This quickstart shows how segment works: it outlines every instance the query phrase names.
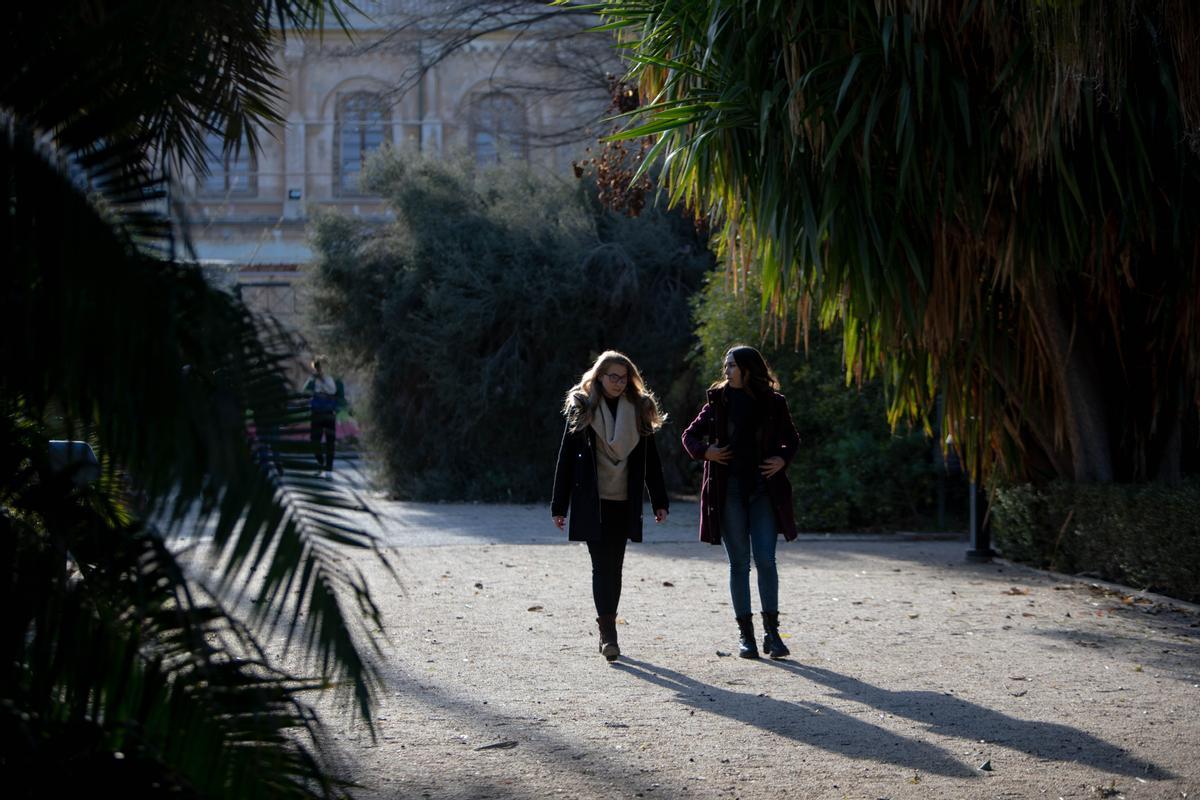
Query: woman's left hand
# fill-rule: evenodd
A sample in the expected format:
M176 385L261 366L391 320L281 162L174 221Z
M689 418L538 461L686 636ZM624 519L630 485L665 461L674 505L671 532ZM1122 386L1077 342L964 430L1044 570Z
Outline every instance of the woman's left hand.
M774 456L766 459L760 463L760 470L764 477L769 478L773 476L782 469L785 465L784 459L778 456Z
M667 518L669 513L667 509L654 509L654 515L656 523L663 523Z

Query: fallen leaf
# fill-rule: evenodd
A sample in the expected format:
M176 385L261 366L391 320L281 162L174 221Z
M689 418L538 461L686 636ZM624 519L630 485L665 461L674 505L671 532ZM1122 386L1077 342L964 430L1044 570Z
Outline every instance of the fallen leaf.
M984 771L994 771L993 768L992 763L989 759L979 766L977 770Z
M527 610L531 612L539 612L544 610L544 607L541 605L535 605L528 608Z
M1018 587L1014 586L1009 589L1002 594L1014 596L1028 595L1030 590L1026 589L1022 589Z
M719 657L730 657L731 653L718 650L717 649L716 654Z
M669 581L663 581L663 586L666 587L674 587L673 583Z
M908 617L910 619L915 619L919 618L920 614L918 613L912 613L914 614L909 614Z
M509 749L517 747L519 742L512 740L506 740L474 748L476 751L480 751L498 749Z

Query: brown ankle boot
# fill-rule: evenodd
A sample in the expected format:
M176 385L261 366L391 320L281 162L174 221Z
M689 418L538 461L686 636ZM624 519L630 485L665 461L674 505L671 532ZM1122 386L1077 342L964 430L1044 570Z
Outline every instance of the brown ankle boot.
M616 660L620 654L616 626L616 614L600 615L597 619L600 640L599 651L607 660L611 662Z

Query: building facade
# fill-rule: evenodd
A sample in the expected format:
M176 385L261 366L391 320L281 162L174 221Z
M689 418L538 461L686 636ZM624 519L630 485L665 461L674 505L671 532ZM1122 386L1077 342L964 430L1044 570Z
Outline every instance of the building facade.
M289 31L277 54L284 81L279 90L283 124L259 132L257 153L245 147L226 153L221 135L210 136L208 174L184 176L179 186L197 256L208 265L221 265L249 304L300 330L296 280L312 256L305 229L315 208L332 209L370 221L390 218L384 202L364 191L359 182L365 160L381 147L401 147L442 155L461 150L482 162L513 158L565 174L595 133L588 126L604 114L608 100L600 80L593 91L555 92L554 88L580 83L577 37L563 36L563 23L552 20L537 26L513 25L511 19L470 16L478 4L416 0L359 1L349 14L350 34L332 20L320 31ZM564 29L584 27L577 20Z

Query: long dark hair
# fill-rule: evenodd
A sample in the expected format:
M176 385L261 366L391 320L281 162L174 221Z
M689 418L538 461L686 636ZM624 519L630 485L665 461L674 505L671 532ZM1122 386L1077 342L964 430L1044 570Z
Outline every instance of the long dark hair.
M722 360L723 364L731 355L742 373L744 389L759 403L764 402L770 395L772 391L778 391L780 384L775 374L762 355L757 349L746 345L737 345L727 350ZM726 378L713 383L712 388L724 388L728 383Z

